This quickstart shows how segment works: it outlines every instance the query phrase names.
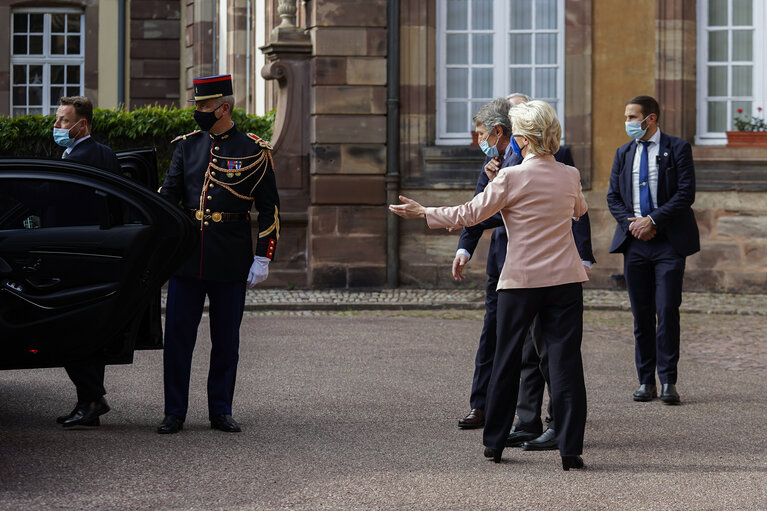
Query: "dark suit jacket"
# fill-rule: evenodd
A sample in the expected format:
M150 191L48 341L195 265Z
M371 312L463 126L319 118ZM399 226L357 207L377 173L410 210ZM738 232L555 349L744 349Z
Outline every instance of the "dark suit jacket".
M700 250L699 234L697 224L691 207L695 198L695 173L690 144L683 140L661 132L659 147L657 206L650 214L656 225L657 231L665 235L676 252L684 258ZM636 142L633 140L617 149L612 168L607 198L608 206L617 223L616 229L610 248L610 253L625 252L627 240L632 236L629 232L629 217L634 217L632 194L632 173Z
M488 219L473 226L463 228L460 236L458 248L467 250L472 255L485 229L495 228L491 240L486 267L487 274L493 276L499 276L505 260L508 240L500 211ZM582 260L595 262L592 251L591 242L590 221L587 213L577 221L573 221L573 232L577 249ZM563 145L555 155L555 160L570 166L574 166L571 151ZM481 193L490 181L484 171L484 166L491 158L487 158L479 175L475 195ZM511 167L522 162L512 151L509 157L503 160L502 167Z
M105 145L98 143L91 136L75 146L66 158L66 159L75 161L90 165L104 170L113 172L117 174L121 174L121 168L118 159L112 149Z

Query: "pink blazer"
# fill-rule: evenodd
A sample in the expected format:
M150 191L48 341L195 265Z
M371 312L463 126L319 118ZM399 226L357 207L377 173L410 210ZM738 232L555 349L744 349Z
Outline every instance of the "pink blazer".
M547 287L588 280L573 238L571 219L579 217L586 213L588 207L581 189L579 172L576 168L556 162L552 155L527 157L520 165L501 169L495 179L487 185L484 191L465 204L452 207L427 207L425 215L429 228L457 228L474 225L501 211L508 237L507 254L498 283L498 289Z

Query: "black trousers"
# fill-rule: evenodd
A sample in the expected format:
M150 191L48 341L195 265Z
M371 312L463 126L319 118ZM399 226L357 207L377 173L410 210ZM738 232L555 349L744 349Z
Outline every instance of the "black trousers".
M638 379L641 384L654 384L656 367L660 383L676 384L677 380L677 366L679 357L680 327L679 308L681 304L683 278L685 267L685 258L678 255L664 235L661 234L646 242L633 238L629 241L624 257L624 273L634 318L635 350L635 357Z
M475 358L475 369L470 398L470 405L472 409L485 409L487 390L491 374L496 347L497 306L498 296L497 289L498 275L488 275L486 286L485 311L484 321Z
M105 365L91 362L78 362L66 365L65 369L69 377L76 387L78 405L92 402L98 400L106 394L104 383Z
M558 444L561 456L582 454L586 415L586 394L580 348L582 340L583 322L583 304L582 287L580 282L542 288L508 289L499 291L498 310L498 336L493 368L488 390L485 427L483 435L484 446L499 450L503 450L514 419L519 387L522 350L525 338L536 315L540 315L543 341L548 351L551 390L554 415L557 419Z
M548 355L542 333L540 317L536 316L523 344L520 377L520 384L516 409L516 414L518 418L515 429L532 433L543 433L543 424L541 420L541 412L545 387L549 387L549 400L547 413L548 417L548 427L555 429L554 417L550 390L548 364Z

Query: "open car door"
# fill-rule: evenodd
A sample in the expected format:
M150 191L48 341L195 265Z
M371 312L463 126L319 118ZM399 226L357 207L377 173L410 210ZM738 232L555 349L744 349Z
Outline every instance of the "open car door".
M61 366L73 360L95 360L107 363L130 363L141 321L150 298L189 254L196 242L197 231L182 211L151 190L126 178L66 160L0 159L0 369Z

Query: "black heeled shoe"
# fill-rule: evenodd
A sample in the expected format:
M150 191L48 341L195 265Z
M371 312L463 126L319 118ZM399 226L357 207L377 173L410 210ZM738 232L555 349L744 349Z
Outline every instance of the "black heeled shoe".
M561 456L562 462L563 470L568 471L571 469L581 469L585 466L581 457L576 455L576 456Z
M500 463L502 455L502 450L496 450L485 446L484 455L487 458L492 458L495 464L496 463Z

